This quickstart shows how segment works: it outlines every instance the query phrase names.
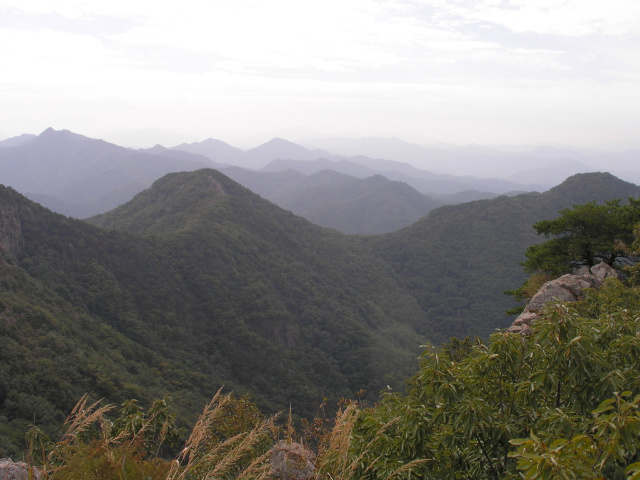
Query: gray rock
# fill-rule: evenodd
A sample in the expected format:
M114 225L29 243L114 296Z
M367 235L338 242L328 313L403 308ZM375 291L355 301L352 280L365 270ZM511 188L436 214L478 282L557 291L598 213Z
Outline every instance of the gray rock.
M270 462L271 466L270 475L280 480L309 480L313 478L315 473L315 455L298 443L292 442L281 441L271 449L270 458Z
M41 473L37 468L28 466L25 462L14 462L10 459L0 459L0 480L37 480L41 479Z
M554 280L545 283L531 299L524 310L507 330L512 333L529 334L531 325L540 315L541 310L548 304L552 302L561 303L574 302L583 298L584 288L599 288L607 277L619 278L617 271L605 263L601 263L590 268L584 267L571 274L564 275Z

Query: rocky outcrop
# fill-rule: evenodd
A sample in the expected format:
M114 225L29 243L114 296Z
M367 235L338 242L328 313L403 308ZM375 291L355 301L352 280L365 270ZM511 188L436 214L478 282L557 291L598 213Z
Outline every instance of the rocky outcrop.
M41 473L37 468L28 466L25 462L14 462L10 459L0 459L0 480L31 480L29 479L37 480L41 479Z
M20 220L18 207L11 205L0 205L0 250L7 250L11 255L15 255L19 253L23 247L24 241L22 235L22 225Z
M550 302L573 302L582 299L584 288L599 288L606 278L613 277L618 277L618 272L604 262L590 268L584 267L571 274L564 275L554 280L545 283L531 299L524 310L507 330L508 332L526 334L530 333L530 327L535 320L540 317L541 310Z
M270 458L271 469L270 473L271 477L281 480L309 480L314 477L315 469L315 455L298 443L281 441L271 449Z

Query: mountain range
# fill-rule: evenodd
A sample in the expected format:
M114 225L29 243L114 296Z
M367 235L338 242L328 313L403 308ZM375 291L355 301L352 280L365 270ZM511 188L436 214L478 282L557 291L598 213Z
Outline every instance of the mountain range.
M358 139L348 138L305 139L298 141L303 145L349 156L361 155L376 158L382 158L407 163L424 170L458 176L472 176L482 178L493 177L526 184L538 183L545 190L557 184L572 174L606 170L619 177L635 183L640 183L640 173L635 165L640 155L640 150L632 149L615 152L611 151L587 150L561 145L490 145L486 146L474 145L459 146L450 144L440 144L424 145L411 143L394 138L367 137Z
M452 336L484 336L511 323L504 313L515 301L501 293L522 283L524 275L518 264L527 246L539 241L530 225L542 219L555 217L560 209L588 201L640 196L640 188L606 173L577 174L545 193L527 193L444 206L426 205L430 212L405 228L384 235L353 236L317 226L247 189L219 170L208 168L166 174L128 201L107 212L82 221L51 212L20 194L16 185L0 188L0 415L0 451L14 453L28 422L34 419L51 430L84 392L118 403L134 396L145 402L168 393L174 397L180 412L196 411L221 385L252 396L266 412L291 407L298 415L311 416L325 397L331 403L365 389L365 399L374 400L381 389L398 389L415 368L420 345L444 342ZM23 166L47 170L54 184L63 184L64 172L56 172L46 159L68 158L67 168L84 171L83 152L101 151L93 165L120 152L122 166L145 161L148 168L172 160L195 168L201 153L156 148L156 153L136 152L66 132L47 131L18 145L0 149L2 168L27 184L45 186L34 171L21 172L15 153L44 150L39 164L25 153ZM294 192L305 190L321 197L327 185L333 201L351 192L354 180L332 170L308 174L286 170L261 174L284 177ZM380 213L390 204L375 205L377 191L412 188L376 175L362 179L361 204L373 203ZM105 175L104 180L116 185L115 176Z
M48 129L37 136L24 136L2 142L4 148L0 148L0 178L3 184L9 185L50 208L68 215L81 218L114 208L145 188L149 187L153 181L170 172L198 169L212 164L205 158L185 160L153 155L124 148L99 140L92 139L67 131Z
M277 204L322 225L347 233L372 234L389 232L411 224L436 206L481 198L492 198L501 194L533 189L533 185L525 186L501 180L465 178L430 173L401 162L357 156L348 158L329 154L325 151L308 149L282 139L276 139L246 152L214 139L168 148L158 145L146 150L133 150L69 132L48 129L39 135L24 135L0 142L0 178L32 199L57 212L78 218L84 218L107 211L127 201L166 173L210 167L216 168ZM288 171L294 171L311 178L305 179L299 175L294 181ZM260 170L252 170L245 167L263 165ZM315 185L322 177L322 186Z

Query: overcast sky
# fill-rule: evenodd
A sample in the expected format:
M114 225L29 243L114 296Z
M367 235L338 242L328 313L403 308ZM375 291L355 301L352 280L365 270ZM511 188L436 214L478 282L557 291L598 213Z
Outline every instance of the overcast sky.
M579 146L610 144L640 144L640 0L629 0L268 0L102 1L0 0L0 136L40 132L49 126L95 137L111 139L125 132L152 129L184 135L194 141L212 137L235 144L276 135L291 139L315 136L391 136L466 144L559 142ZM171 145L181 139L167 134L144 140Z

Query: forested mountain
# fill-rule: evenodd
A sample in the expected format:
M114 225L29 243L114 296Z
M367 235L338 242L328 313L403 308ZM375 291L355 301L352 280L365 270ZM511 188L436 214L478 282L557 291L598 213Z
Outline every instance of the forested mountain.
M13 146L0 148L0 182L11 186L36 201L61 213L80 218L107 211L129 200L138 192L150 186L153 181L170 172L192 170L212 165L204 156L196 159L171 158L135 151L114 145L101 140L91 139L65 130L57 131L49 128L37 136L24 138Z
M2 428L11 431L15 421L20 427L34 415L25 415L37 402L37 415L43 422L59 419L73 404L80 389L117 401L125 396L147 398L169 392L179 402L202 402L221 385L250 394L266 412L292 407L297 414L312 415L325 397L332 403L363 388L372 397L388 384L395 388L415 368L414 359L427 337L415 334L418 329L425 331L425 320L414 299L400 288L388 266L376 259L359 241L316 226L269 203L213 169L169 174L125 205L92 221L109 228L104 229L50 212L5 187L0 190L2 210L1 237L4 270L2 296L2 350L0 417L6 419Z
M431 324L435 325L440 341L445 341L451 336L486 335L494 329L508 326L511 320L503 312L513 307L513 299L501 293L506 290L517 288L524 279L524 273L519 264L527 247L540 241L531 225L537 221L556 218L560 209L582 203L640 196L640 188L606 173L575 174L557 187L541 194L533 193L509 197L503 196L490 200L483 200L435 209L415 224L400 231L369 239L377 256L391 263L401 282L420 304Z

